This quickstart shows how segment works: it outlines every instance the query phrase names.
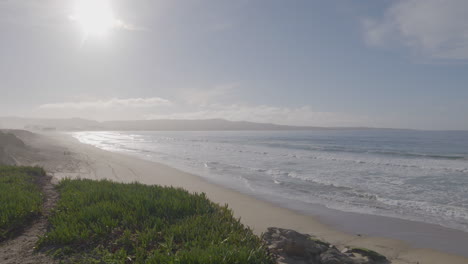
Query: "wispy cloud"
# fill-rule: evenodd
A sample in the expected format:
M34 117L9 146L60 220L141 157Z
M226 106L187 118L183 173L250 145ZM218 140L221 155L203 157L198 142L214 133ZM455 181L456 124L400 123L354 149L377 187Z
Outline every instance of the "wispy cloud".
M371 45L378 46L385 46L397 44L405 46L416 52L433 59L447 59L464 60L468 59L468 1L464 0L400 0L392 2L392 4L385 13L384 17L377 19L365 19L364 24L366 41Z
M156 97L151 97L149 98L127 98L125 99L113 98L106 100L85 101L56 103L44 104L39 106L40 109L88 109L92 108L96 109L111 108L147 108L161 106L166 106L171 105L170 101L162 98Z

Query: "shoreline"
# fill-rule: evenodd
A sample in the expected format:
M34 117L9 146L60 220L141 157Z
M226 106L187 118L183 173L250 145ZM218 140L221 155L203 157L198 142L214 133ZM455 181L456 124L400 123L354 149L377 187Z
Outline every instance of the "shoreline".
M219 204L228 204L237 218L241 218L242 222L253 229L257 235L263 232L270 226L293 229L299 232L311 234L338 246L343 246L347 245L372 249L386 256L394 263L468 263L468 258L431 249L420 249L400 240L375 236L363 236L340 231L336 223L331 223L324 215L312 216L293 210L281 207L275 204L211 183L199 176L181 171L163 164L138 158L132 156L99 149L93 146L81 143L70 135L54 133L40 135L48 139L45 144L39 140L33 140L32 145L43 152L47 158L35 164L42 166L57 179L68 177L72 178L77 177L95 179L109 179L122 182L129 182L136 181L146 184L154 184L179 187L186 189L191 192L205 192L208 198ZM351 215L356 213L349 213L346 217L347 221L363 224L359 218L351 221ZM424 225L424 223L414 222L416 227ZM373 216L364 215L368 218Z
M343 211L326 207L325 205L309 203L299 203L293 200L289 203L283 203L272 200L263 199L254 195L254 198L271 203L276 206L287 209L306 216L310 216L316 219L330 228L348 234L360 236L375 237L379 237L401 241L412 248L425 248L468 258L468 253L467 248L463 245L468 245L468 233L463 231L435 224L386 216ZM306 204L307 210L303 209Z

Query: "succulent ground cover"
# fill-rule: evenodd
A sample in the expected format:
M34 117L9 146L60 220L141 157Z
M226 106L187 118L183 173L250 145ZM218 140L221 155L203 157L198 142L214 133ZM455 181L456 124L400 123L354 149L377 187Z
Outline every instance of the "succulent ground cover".
M26 167L0 166L0 241L4 240L10 237L18 231L25 227L34 217L40 215L43 198L39 187L37 183L38 177L46 175L45 174L44 170L40 168Z
M57 187L61 197L55 210L49 219L50 229L39 241L39 249L50 253L65 262L76 263L201 263L274 263L261 240L256 236L238 220L234 218L227 206L220 206L208 200L204 194L191 194L184 190L170 187L150 186L136 183L125 184L108 181L78 180L63 180Z

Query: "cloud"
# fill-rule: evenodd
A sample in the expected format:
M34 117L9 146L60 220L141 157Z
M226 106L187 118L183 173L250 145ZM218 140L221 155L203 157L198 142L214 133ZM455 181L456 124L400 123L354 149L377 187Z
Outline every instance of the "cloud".
M40 109L87 109L120 108L147 108L161 106L166 106L171 105L170 101L162 98L156 97L152 97L150 98L130 98L124 99L114 98L106 100L85 101L75 102L52 103L48 104L44 104L39 106Z
M439 59L447 59L464 60L468 59L468 1L464 0L399 0L392 3L381 19L364 19L365 38L368 44L376 46L392 46L396 44L405 46L412 50L430 58Z

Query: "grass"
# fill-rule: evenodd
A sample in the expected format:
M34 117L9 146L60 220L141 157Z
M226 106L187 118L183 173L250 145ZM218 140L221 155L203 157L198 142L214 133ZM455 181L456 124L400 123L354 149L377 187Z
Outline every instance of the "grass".
M0 166L0 241L10 238L14 233L28 224L32 218L40 214L43 200L40 190L36 183L39 176L44 176L45 174L44 170L40 168L26 167Z
M39 249L47 251L66 263L179 263L183 264L258 263L274 263L260 239L234 217L227 206L222 207L209 201L204 194L191 194L184 190L170 187L149 186L136 183L124 184L107 181L77 180L62 180L58 187L61 197L57 207L49 219L51 228L39 241Z

